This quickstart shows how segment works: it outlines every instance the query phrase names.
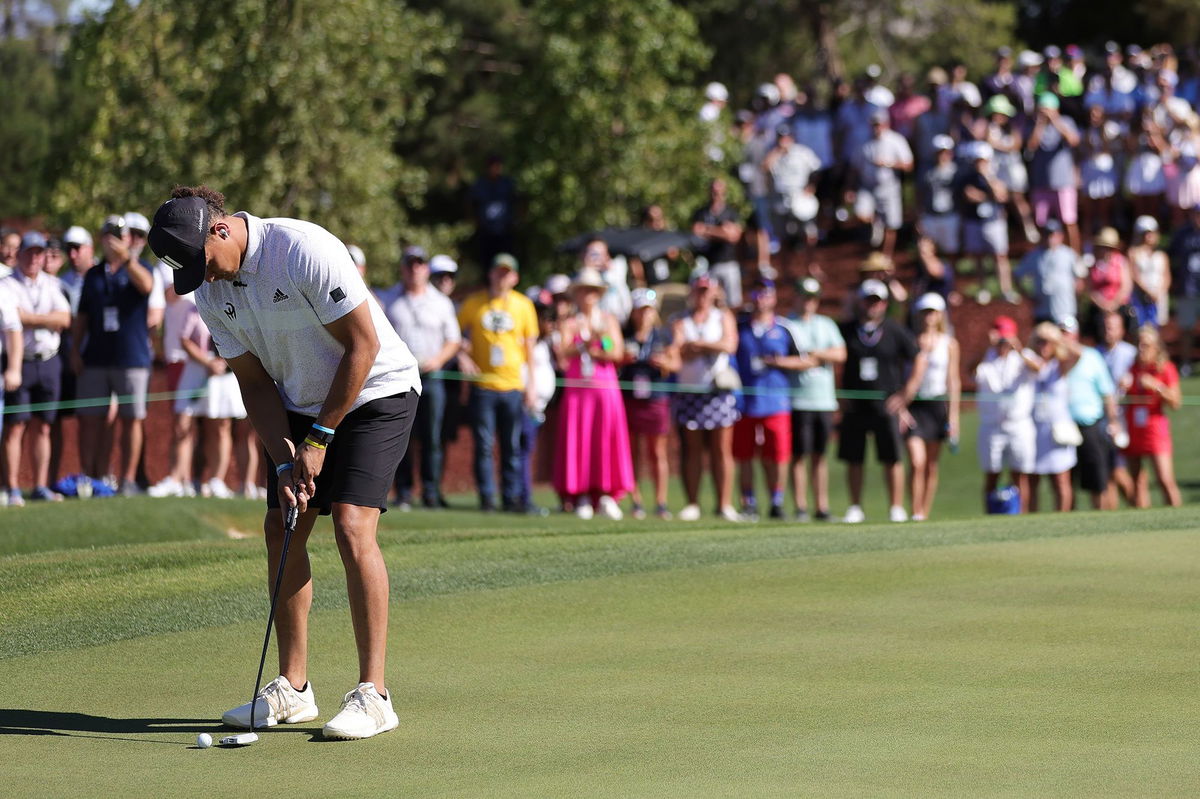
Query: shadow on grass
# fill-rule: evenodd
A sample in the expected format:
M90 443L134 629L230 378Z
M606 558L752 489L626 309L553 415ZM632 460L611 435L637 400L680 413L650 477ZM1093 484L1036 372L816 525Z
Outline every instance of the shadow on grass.
M166 718L115 718L78 713L16 709L0 709L0 735L59 736L97 738L172 745L178 745L178 742L131 736L144 736L150 734L182 734L208 732L215 737L230 730L212 719ZM280 725L270 731L319 734L319 728Z

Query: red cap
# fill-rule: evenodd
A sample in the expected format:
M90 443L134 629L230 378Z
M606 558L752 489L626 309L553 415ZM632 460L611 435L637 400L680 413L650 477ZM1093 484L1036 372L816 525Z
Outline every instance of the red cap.
M1006 338L1016 337L1018 331L1018 327L1016 321L1010 317L1002 315L994 318L992 329L996 331L1001 337Z

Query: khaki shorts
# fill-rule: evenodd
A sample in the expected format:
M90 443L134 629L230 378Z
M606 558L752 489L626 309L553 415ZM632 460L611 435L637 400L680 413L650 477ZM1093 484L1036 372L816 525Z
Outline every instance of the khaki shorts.
M125 418L144 419L147 414L147 398L150 368L85 367L77 380L76 394L78 401L109 399L116 395L119 415ZM76 413L85 416L102 416L107 414L110 402L96 402L80 406Z

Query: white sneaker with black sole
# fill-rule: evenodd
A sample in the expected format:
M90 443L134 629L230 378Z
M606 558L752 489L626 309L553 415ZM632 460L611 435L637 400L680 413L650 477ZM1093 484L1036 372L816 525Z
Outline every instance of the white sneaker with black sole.
M367 738L395 729L398 725L398 716L394 711L390 697L386 698L380 695L372 682L363 682L346 695L339 713L323 726L323 735L328 738L354 740Z
M319 713L310 681L302 691L297 691L285 677L281 675L259 690L255 704L254 728L274 726L281 723L293 724L311 721L317 718ZM226 712L222 718L224 724L231 727L246 729L250 728L250 713L251 703L246 703Z

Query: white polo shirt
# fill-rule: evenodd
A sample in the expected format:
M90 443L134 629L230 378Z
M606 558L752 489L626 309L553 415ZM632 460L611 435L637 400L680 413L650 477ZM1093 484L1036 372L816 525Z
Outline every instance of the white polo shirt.
M424 362L436 356L448 342L461 342L461 333L452 301L431 286L426 286L425 290L418 295L401 291L384 309L387 317L401 339L410 349L419 362Z
M256 355L279 387L285 408L310 416L319 414L345 349L324 327L367 302L381 347L362 390L353 403L352 410L371 401L421 387L415 358L393 329L379 304L373 299L342 241L318 225L288 218L262 219L241 211L236 216L247 222L248 238L242 265L235 279L202 284L195 292L196 304L221 356L230 360L248 352Z
M20 322L17 308L16 299L5 284L4 280L0 279L0 332L21 331L22 327ZM0 352L3 352L7 344L6 336L0 336Z
M28 313L41 315L56 312L70 312L70 305L57 277L41 272L32 280L18 270L2 280L17 308ZM30 327L24 329L24 355L26 360L47 360L58 353L61 337L60 331L39 327Z

